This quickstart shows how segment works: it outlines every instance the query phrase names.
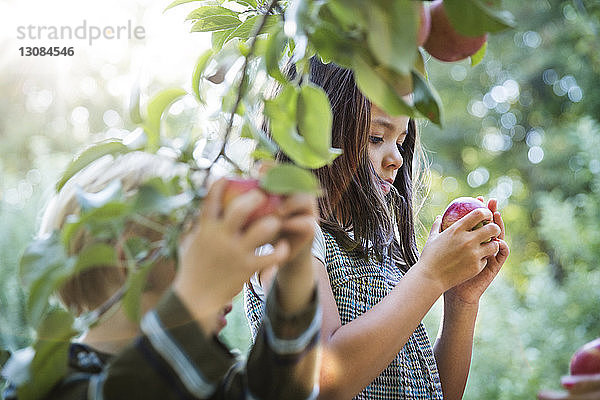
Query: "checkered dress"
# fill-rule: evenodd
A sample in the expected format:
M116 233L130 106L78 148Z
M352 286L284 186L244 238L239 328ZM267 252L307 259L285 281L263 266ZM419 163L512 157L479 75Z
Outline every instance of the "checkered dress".
M392 290L403 275L388 256L380 263L373 256L366 260L359 252L348 252L342 249L331 234L323 231L326 245L326 265L333 293L338 309L342 324L347 324L376 305ZM423 324L419 325L397 356L376 379L354 398L359 400L370 399L411 399L443 399L441 384L431 345ZM246 310L253 334L257 331L262 312L262 304L259 297L248 287L245 294Z

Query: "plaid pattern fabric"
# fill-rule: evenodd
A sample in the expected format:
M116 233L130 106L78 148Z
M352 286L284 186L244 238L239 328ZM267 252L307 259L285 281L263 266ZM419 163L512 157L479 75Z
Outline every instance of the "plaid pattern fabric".
M393 289L403 274L388 256L380 262L371 256L367 261L359 252L348 252L342 249L331 234L323 232L326 244L326 265L332 289L338 308L342 324L347 324L377 304ZM411 400L416 399L443 399L441 384L431 344L423 324L420 324L398 355L376 379L354 398L358 400L395 399ZM245 307L253 336L257 334L264 307L264 303L251 287L247 286L245 290Z
M332 289L338 308L342 324L346 324L355 319L381 301L396 285L403 275L389 256L380 261L371 256L367 260L359 252L348 252L342 249L332 235L324 231L326 246L326 265ZM423 324L421 322L399 354L374 381L354 398L359 400L368 399L443 399L441 384L432 348Z

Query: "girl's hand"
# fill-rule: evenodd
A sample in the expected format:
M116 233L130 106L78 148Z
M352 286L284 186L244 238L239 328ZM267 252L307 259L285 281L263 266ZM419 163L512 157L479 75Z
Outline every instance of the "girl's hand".
M510 252L507 244L504 240L505 234L505 229L503 221L500 214L497 210L497 199L490 199L488 202L488 208L493 214L493 221L500 229L500 233L497 238L492 239L498 243L499 248L498 252L494 255L487 257L485 266L481 272L472 278L446 292L446 296L451 300L455 299L468 304L478 304L480 298L496 276L506 260ZM479 201L484 201L483 197L478 197Z
M600 399L600 374L595 374L591 375L565 376L561 379L563 385L569 392L561 391L542 391L538 393L537 398L541 400L595 400Z
M480 228L473 231L471 229L482 221L491 221L493 217L492 210L480 208L472 211L441 233L441 216L436 217L428 239L422 251L420 259L415 266L419 265L423 273L439 285L439 289L443 292L479 274L487 266L489 258L497 256L502 242L488 239L498 237L501 233L501 227L494 222L489 223Z
M194 316L199 320L210 314L218 313L241 289L242 285L256 271L274 264L279 264L289 257L289 246L286 240L280 240L275 246L273 252L266 255L255 255L256 247L275 241L281 232L283 222L277 215L267 215L247 225L248 218L257 207L261 205L265 195L258 190L252 190L237 197L224 210L222 206L222 196L226 181L222 179L213 184L202 205L201 212L190 232L180 240L179 253L179 268L173 284L173 288Z

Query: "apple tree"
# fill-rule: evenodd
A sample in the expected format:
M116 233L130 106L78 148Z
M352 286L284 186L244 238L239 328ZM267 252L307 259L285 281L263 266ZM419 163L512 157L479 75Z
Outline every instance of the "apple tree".
M425 66L428 55L420 45L430 49L433 56L444 57L436 49L454 49L453 61L471 56L472 65L480 62L486 51L486 35L504 30L513 25L511 14L503 10L499 0L448 0L435 2L414 0L318 0L279 1L275 0L176 0L166 9L187 4L197 6L188 14L192 32L212 32L212 47L199 56L191 79L192 93L180 88L167 88L155 94L143 105L138 88L132 92L130 119L139 126L124 140L111 139L91 146L79 154L67 168L56 186L57 191L74 175L100 157L138 151L167 153L188 167L185 177L169 181L154 179L146 183L134 197L125 198L119 182L115 181L99 193L78 192L77 196L82 213L53 234L32 242L21 259L20 274L26 288L26 315L37 336L31 346L14 354L4 368L4 375L16 385L20 399L33 399L44 395L66 372L69 340L94 324L116 303L120 301L132 321L140 318L139 297L147 275L157 257L174 253L178 235L201 203L206 191L207 178L219 169L247 175L250 168L235 157L232 143L241 137L255 142L253 160L272 160L280 149L292 162L272 167L261 180L262 189L279 194L303 191L319 193L318 183L310 171L330 164L342 151L331 147L332 116L328 98L323 90L309 82L309 59L314 56L352 70L359 87L372 102L391 115L407 115L441 125L444 119L442 101L428 78ZM127 221L139 221L149 215L172 221L172 227L161 231L162 239L152 244L140 237L131 237L125 243L128 272L128 282L100 308L75 318L54 301L52 295L69 277L97 265L113 265L117 257L115 249L106 243L108 239L122 237ZM167 136L169 106L182 97L193 98L200 105L214 100L215 95L220 103L218 115L223 127L216 138L194 137L185 123L171 123L178 129ZM76 255L66 251L74 237L84 230L96 238ZM299 74L292 80L281 70L285 62L294 62ZM270 119L270 133L264 131L257 118L262 113ZM275 97L264 96L274 81L280 89ZM444 42L448 35L436 32L453 32L453 41ZM206 153L206 142L211 142L213 152ZM477 45L466 46L475 37ZM410 92L413 98L409 103L405 96ZM219 86L218 94L210 90Z

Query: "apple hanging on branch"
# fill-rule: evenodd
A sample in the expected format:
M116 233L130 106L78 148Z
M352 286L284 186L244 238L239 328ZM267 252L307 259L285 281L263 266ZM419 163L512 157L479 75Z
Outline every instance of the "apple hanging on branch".
M441 230L443 231L460 219L472 211L478 208L483 208L487 209L487 206L480 200L470 197L461 197L453 200L447 207L442 218ZM489 223L491 221L482 221L470 230L475 230Z
M429 8L430 20L430 30L426 41L423 47L432 56L440 61L451 62L462 60L477 53L487 41L487 34L473 37L462 35L454 28L448 16L442 0L435 0Z

